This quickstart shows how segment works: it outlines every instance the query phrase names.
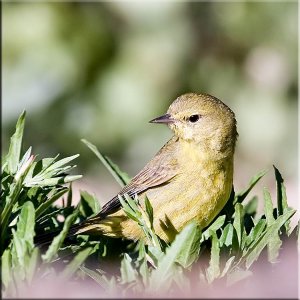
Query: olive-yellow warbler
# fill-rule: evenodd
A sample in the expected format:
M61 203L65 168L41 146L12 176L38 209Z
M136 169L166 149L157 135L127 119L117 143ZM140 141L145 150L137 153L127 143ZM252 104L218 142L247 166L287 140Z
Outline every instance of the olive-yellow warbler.
M154 229L157 235L167 242L172 241L176 233L183 229L186 224L193 220L197 222L202 228L206 226L211 222L224 206L230 195L233 181L233 167L234 153L237 136L236 121L235 116L231 109L218 99L208 94L200 94L188 93L177 98L170 106L166 114L149 122L167 124L175 134L132 180L129 184L120 191L118 195L128 194L131 198L138 194L140 201L143 201L146 195L153 207L154 223ZM98 215L74 226L70 233L74 234L87 233L97 233L112 237L122 237L135 240L144 238L143 232L136 222L127 217L117 195L106 204Z

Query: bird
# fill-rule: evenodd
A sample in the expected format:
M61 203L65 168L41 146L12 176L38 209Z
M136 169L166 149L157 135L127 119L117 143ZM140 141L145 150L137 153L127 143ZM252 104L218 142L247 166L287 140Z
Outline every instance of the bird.
M98 234L114 238L124 238L130 240L146 240L145 234L137 222L127 216L123 209L119 197L127 195L132 198L138 197L141 207L145 208L145 197L148 198L153 208L153 227L156 234L166 243L170 243L183 228L192 221L197 223L200 228L204 228L209 225L225 205L230 196L233 186L234 157L236 142L238 135L235 114L226 104L214 96L204 93L186 93L176 98L169 107L165 114L148 122L155 124L166 124L174 134L170 139L144 167L118 194L105 204L97 215L85 220L81 223L71 226L69 236L81 234Z

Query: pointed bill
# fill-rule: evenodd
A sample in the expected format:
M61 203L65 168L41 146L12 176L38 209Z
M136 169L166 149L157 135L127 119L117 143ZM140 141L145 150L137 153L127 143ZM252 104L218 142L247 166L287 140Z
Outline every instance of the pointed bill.
M174 122L174 119L172 119L170 114L166 114L149 121L149 123L167 124L172 123Z

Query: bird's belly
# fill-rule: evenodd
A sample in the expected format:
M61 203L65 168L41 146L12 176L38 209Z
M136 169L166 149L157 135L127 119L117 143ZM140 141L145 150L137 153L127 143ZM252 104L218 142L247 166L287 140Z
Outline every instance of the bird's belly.
M151 189L146 192L147 196L152 204L154 212L154 228L157 234L164 240L172 240L177 232L181 231L190 221L194 220L203 228L208 225L224 206L230 195L232 184L232 167L229 165L224 169L217 172L206 172L207 168L203 168L199 173L191 173L188 175L183 175L179 176L166 185Z

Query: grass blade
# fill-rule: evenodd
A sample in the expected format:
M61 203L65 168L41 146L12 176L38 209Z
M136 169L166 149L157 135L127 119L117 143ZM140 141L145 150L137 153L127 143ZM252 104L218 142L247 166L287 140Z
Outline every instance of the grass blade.
M80 191L80 202L79 207L80 205L80 210L81 214L85 217L90 217L96 214L101 210L100 203L97 198L93 195L92 195L85 191Z
M26 268L25 270L26 274L26 279L27 283L31 283L33 278L36 271L37 266L40 255L39 248L35 247L31 253L30 255L26 256L26 260L25 262Z
M137 278L137 271L133 268L132 264L132 260L128 254L126 253L125 252L123 260L121 262L121 266L120 270L121 274L122 283L129 283L135 281Z
M211 232L211 239L212 243L211 250L211 256L209 266L206 271L206 275L207 277L208 283L210 283L220 275L220 251L219 242L217 236L215 232Z
M120 170L120 168L108 157L104 155L104 158L113 170L115 174L119 177L122 183L122 187L128 184L131 180L131 179L127 173Z
M76 155L73 155L69 157L64 158L58 161L48 165L48 167L43 170L44 173L48 172L53 171L60 168L61 167L65 165L71 161L77 158L78 156L79 158L79 154L74 154Z
M200 228L201 227L195 227L195 229L191 231L189 238L189 239L186 240L184 249L182 248L180 252L179 252L175 261L185 268L187 268L191 266L193 262L194 262L198 259L200 250L200 245L201 245L200 241L202 234Z
M24 129L26 112L24 110L18 119L15 132L11 138L11 140L8 153L6 157L6 158L8 173L12 175L16 173L18 164L20 159L22 143Z
M82 175L66 175L68 176L63 176L50 178L46 178L41 180L33 178L32 180L28 180L26 183L26 187L32 187L37 186L44 187L60 185L74 181L79 179L82 178Z
M242 204L238 203L235 206L235 215L233 223L233 226L236 232L237 237L238 241L239 249L242 250L243 237L244 233L244 220L243 216L244 210Z
M248 247L255 243L263 234L264 230L266 226L266 220L264 219L260 219L257 223L251 230L249 234L246 239L246 244Z
M16 234L23 240L24 240L30 250L34 248L34 239L35 231L34 233L35 221L35 210L32 201L28 201L23 204L17 225L17 230Z
M233 226L230 222L229 224L227 224L223 230L222 234L219 240L220 246L221 248L224 245L228 247L232 245L233 238L233 234L234 230Z
M227 216L223 215L221 216L220 216L204 231L202 235L201 242L205 240L209 239L210 235L211 237L211 232L215 232L222 227L225 221L226 217Z
M12 280L12 272L11 251L10 249L6 249L3 253L2 257L1 258L1 275L2 283L7 290Z
M32 159L29 165L28 163L26 167L27 168L22 171L22 175L18 178L18 180L10 185L10 189L9 194L6 198L6 203L4 208L2 212L1 213L1 243L3 243L6 237L7 233L7 228L9 224L9 218L11 214L13 208L16 203L21 192L23 187L23 181L31 167L32 162L34 161ZM1 252L2 254L2 249Z
M258 200L257 196L255 196L245 205L244 209L245 213L246 214L250 215L255 216L256 212L257 212Z
M80 269L85 273L91 278L99 284L104 290L107 289L107 282L99 273L84 266L80 266Z
M147 196L145 198L145 206L146 210L149 220L151 227L152 230L153 228L153 208Z
M261 252L270 241L274 235L275 234L280 230L281 226L293 216L295 212L295 210L290 210L285 213L277 218L274 224L267 228L267 229L260 239L250 248L246 256L246 268L248 269L252 264L257 259Z
M74 222L77 216L78 212L77 209L75 212L67 217L64 223L63 229L62 230L59 234L59 235L54 238L47 251L42 257L43 261L47 262L48 263L54 258L68 233L70 227Z
M248 188L247 187L244 191L237 194L236 195L234 200L234 204L237 203L241 203L247 196L252 189L257 183L267 172L267 170L262 170L264 171L260 171L257 175L253 176L251 180L250 181Z
M230 257L228 260L227 260L223 270L220 276L220 277L224 277L229 271L234 262L235 258L235 256Z
M42 214L44 212L58 199L64 194L68 191L68 188L64 187L56 192L48 199L37 208L36 213L36 218L39 218Z
M124 187L129 181L129 177L125 173L120 171L118 167L107 158L100 153L96 146L84 139L80 140L93 152L99 159L102 163L112 175L120 185L122 187Z
M278 169L273 165L275 173L276 182L277 198L277 205L278 215L282 215L284 213L289 209L287 201L286 190L282 176ZM285 230L289 236L290 232L290 221L287 221L284 225Z
M270 240L268 244L268 258L270 262L275 262L279 254L279 250L281 246L282 243L280 239L279 234L277 231L270 239ZM264 204L265 213L267 224L267 226L271 226L275 223L275 219L273 215L273 206L271 198L269 191L265 188L264 191L264 196L265 206Z
M174 241L171 246L166 249L166 253L163 257L158 263L157 269L152 272L149 282L149 287L148 285L150 291L163 289L167 289L169 286L173 268L175 263L179 257L183 257L182 254L185 251L190 251L185 245L194 245L189 241L192 239L196 239L200 236L195 232L200 230L196 223L192 222L185 227L176 237Z
M89 255L91 255L94 250L94 247L87 247L79 252L74 258L66 267L59 276L61 278L68 279L78 270L81 265L86 259Z

